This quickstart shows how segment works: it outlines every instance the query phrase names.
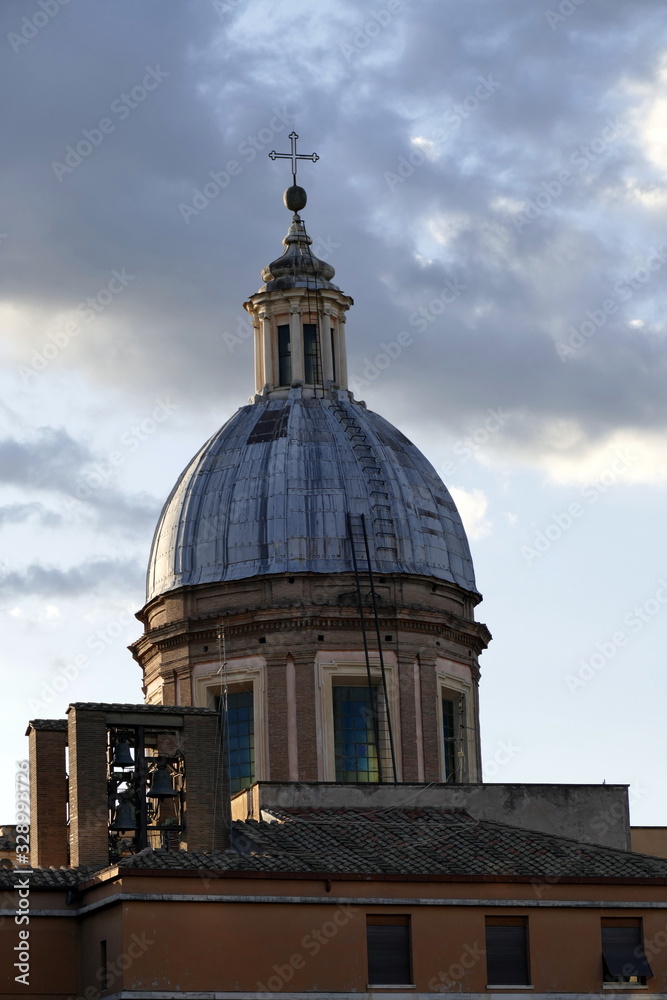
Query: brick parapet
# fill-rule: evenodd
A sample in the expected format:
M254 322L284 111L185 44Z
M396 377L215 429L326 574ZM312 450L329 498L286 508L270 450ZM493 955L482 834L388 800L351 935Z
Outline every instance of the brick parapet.
M106 865L109 858L108 834L107 749L107 729L104 710L89 710L70 706L68 714L70 839L70 862L72 866L83 865Z
M68 864L66 750L68 737L67 730L51 730L41 727L29 729L30 803L30 862L33 867L62 867Z
M185 849L192 851L225 850L229 845L230 814L228 777L221 765L223 758L218 715L213 714L202 716L183 715L183 748L186 778L185 813L186 826L184 842Z

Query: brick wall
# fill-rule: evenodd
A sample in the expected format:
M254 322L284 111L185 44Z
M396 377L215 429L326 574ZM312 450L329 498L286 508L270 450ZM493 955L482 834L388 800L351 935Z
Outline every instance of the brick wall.
M296 678L297 718L298 756L300 781L318 781L317 746L317 732L315 706L315 681L314 660L315 649L308 655L294 654ZM273 723L269 717L269 727Z
M108 863L108 819L106 753L107 741L105 715L104 711L83 709L70 706L68 714L69 771L70 834L70 862L71 866L84 865L104 865Z
M404 782L413 782L418 781L415 706L414 661L415 655L409 645L405 648L401 647L398 659L398 673L400 700L400 720L394 721L395 740L397 744L398 739L396 722L400 721L401 756L402 762L402 777Z
M30 861L32 866L59 867L67 865L68 846L67 841L67 807L66 752L68 733L61 728L54 730L35 728L31 725L29 731L30 792L31 826L30 833Z
M424 781L429 782L440 782L439 751L439 738L436 711L436 677L435 668L436 656L429 652L421 652L419 656L421 685L422 719L424 750Z
M287 658L285 653L266 655L267 673L267 702L269 726L268 731L268 746L269 778L275 781L289 781L289 770L287 728L287 695L286 668ZM297 700L298 698L298 682L297 684Z
M186 827L184 846L188 850L206 851L223 850L228 846L230 819L228 781L221 768L222 758L218 715L184 715L183 740L186 775L185 815Z

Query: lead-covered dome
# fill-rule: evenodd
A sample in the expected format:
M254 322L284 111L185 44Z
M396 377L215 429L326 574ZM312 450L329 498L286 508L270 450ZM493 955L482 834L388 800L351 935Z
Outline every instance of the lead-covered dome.
M380 574L407 573L423 575L450 582L476 594L472 561L463 525L451 496L431 464L401 432L343 391L327 393L328 398L305 398L298 387L285 399L265 399L241 408L201 449L180 477L163 510L156 529L148 567L147 601L179 587L243 579L266 574L311 572L331 574L353 570L347 515L366 517L374 567Z

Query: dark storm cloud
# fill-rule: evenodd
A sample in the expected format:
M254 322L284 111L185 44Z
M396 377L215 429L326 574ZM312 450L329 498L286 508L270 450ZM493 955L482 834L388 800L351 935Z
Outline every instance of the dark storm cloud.
M351 370L357 372L403 329L414 341L362 396L412 394L451 427L468 426L492 402L523 410L528 418L506 429L527 455L543 446L545 427L554 420L571 419L593 441L620 427L665 427L662 295L667 265L633 287L632 278L663 245L665 210L640 204L631 185L662 191L665 177L647 155L636 122L643 100L658 88L667 22L662 0L586 0L565 17L562 3L518 0L404 0L387 19L383 3L319 3L315 11L295 2L137 4L119 0L113 6L72 2L16 52L8 40L0 71L3 92L12 94L2 126L7 143L0 213L3 241L0 296L62 313L92 298L94 316L73 347L51 363L83 367L87 375L138 394L176 388L193 406L224 406L252 392L250 340L231 350L228 338L243 325L242 299L259 285L259 269L275 257L289 220L278 199L289 178L284 164L267 161L270 148L284 149L293 114L307 151L317 149L323 159L301 171L311 199L305 217L314 238L329 245L339 284L358 301L348 323ZM18 29L28 4L14 0L3 5L1 38ZM134 278L106 304L97 300L117 269ZM25 364L46 341L42 331L17 351ZM440 309L447 280L465 288ZM572 339L581 346L563 356Z
M87 594L106 593L117 590L125 592L133 588L139 589L143 584L144 573L135 560L90 560L69 569L33 564L20 571L6 572L0 579L0 593L4 593L13 600L20 596L59 597L63 598L76 597Z

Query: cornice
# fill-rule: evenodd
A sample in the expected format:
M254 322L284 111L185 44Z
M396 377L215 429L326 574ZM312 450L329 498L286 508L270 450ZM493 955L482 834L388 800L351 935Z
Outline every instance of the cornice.
M237 621L217 615L209 615L179 620L146 632L144 636L130 647L133 652L147 652L151 647L159 651L165 651L193 641L208 642L217 640L218 633L223 626L227 638L248 636L259 633L300 632L309 630L336 631L361 631L361 618L357 615L337 615L322 613L298 615ZM457 642L478 652L487 647L491 637L486 625L476 622L464 622L452 615L449 621L423 620L403 616L394 612L387 615L380 614L379 618L382 629L390 629L396 632L404 631L435 636ZM250 609L238 617L246 618L252 611L277 611L264 606Z

